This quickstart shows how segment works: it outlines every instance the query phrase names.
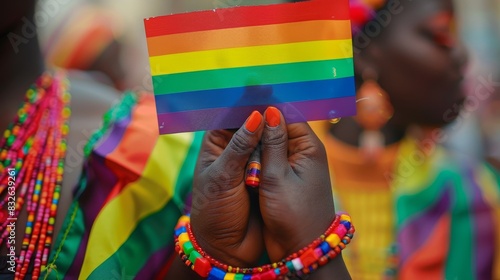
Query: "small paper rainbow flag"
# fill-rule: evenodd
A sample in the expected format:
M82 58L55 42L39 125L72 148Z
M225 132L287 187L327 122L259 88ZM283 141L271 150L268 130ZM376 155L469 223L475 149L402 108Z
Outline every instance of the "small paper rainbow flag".
M283 113L288 123L336 118L355 114L355 92L353 72L352 44L348 0L313 0L304 2L257 6L239 7L164 16L144 19L160 134L204 130L240 127L253 110L263 111L270 105L278 107Z

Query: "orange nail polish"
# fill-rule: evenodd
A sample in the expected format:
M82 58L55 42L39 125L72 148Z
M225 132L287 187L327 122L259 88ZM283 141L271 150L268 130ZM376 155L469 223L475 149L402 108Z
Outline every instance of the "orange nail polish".
M271 106L272 107L268 107L266 111L266 121L270 127L275 127L279 125L281 121L280 111L276 108Z
M255 132L259 126L262 120L262 115L257 111L253 111L251 115L248 118L245 124L245 128L250 132Z

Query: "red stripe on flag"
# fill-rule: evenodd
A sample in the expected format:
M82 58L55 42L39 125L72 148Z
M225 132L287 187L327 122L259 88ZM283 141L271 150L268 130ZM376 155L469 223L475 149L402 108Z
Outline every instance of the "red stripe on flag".
M144 20L146 32L146 37L151 37L188 32L200 31L251 26L276 24L314 20L349 20L349 5L348 0L312 0L302 2L270 5L262 6L250 6L219 9L172 15L149 18ZM213 8L216 8L218 1L222 2L225 0L216 0Z

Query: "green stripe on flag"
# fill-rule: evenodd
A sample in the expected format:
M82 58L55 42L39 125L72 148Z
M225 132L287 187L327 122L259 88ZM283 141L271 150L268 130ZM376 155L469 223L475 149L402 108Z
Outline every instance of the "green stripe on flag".
M51 252L51 255L47 267L49 272L43 271L40 276L40 279L64 279L65 275L72 265L75 257L79 250L80 244L84 235L85 230L84 219L84 215L77 201L73 202L68 212L69 213L61 229L62 230L57 239L56 245Z
M245 86L249 86L275 84L321 80L350 77L354 75L353 68L353 58L343 59L316 61L259 66L200 71L184 73L153 76L154 94L167 94L203 90L229 88Z

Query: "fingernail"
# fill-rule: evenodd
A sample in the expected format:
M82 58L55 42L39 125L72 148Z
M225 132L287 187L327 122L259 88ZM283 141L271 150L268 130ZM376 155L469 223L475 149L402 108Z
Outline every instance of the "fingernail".
M253 111L251 115L248 118L245 124L245 128L250 132L252 133L256 131L260 124L262 120L262 115L257 111Z
M269 107L268 107L266 111L266 121L270 127L277 127L280 123L281 122L280 111L275 107L271 107L273 106Z
M259 187L260 183L261 164L257 161L253 161L248 164L247 169L246 179L245 182L247 186L255 188Z

